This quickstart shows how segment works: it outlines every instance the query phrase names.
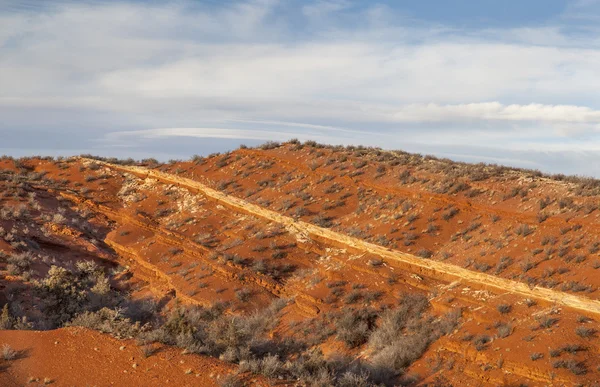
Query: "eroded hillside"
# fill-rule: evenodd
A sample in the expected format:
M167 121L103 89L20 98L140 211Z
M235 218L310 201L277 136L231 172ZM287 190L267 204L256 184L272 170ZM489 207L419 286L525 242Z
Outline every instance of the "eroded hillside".
M32 333L60 343L75 334L97 344L96 348L83 347L92 363L95 351L137 351L129 356L115 355L115 363L127 362L120 367L95 368L81 378L93 378L94 372L108 372L106 385L125 370L132 374L130 384L157 385L164 374L177 385L400 385L540 385L591 384L599 378L596 336L600 307L597 299L600 240L598 236L600 184L595 180L555 176L488 165L471 165L379 149L332 147L294 141L177 162L103 160L91 158L0 160L2 194L0 220L2 315L4 353L2 381L73 385L73 370L49 365L36 373L35 363L60 361L47 346L40 348ZM173 368L173 362L191 365Z

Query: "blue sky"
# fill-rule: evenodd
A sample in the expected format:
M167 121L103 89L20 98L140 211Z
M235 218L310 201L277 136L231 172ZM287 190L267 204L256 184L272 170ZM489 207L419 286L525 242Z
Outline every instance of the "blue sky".
M235 148L242 143L253 145L267 140L310 139L333 144L363 144L439 155L459 160L491 162L540 169L544 171L600 176L600 93L600 0L456 1L393 1L383 2L342 0L152 1L82 0L78 1L0 0L0 153L19 155L37 154L64 155L87 153L124 157L182 158Z

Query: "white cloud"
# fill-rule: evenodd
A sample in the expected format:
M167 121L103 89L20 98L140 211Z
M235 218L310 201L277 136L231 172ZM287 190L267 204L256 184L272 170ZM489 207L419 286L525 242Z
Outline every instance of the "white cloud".
M376 4L354 17L366 22L351 30L337 23L336 14L356 11L348 1L316 1L302 8L310 31L300 33L279 10L288 3L271 0L258 0L207 7L184 1L165 5L106 2L65 2L36 11L35 5L0 13L0 109L4 113L0 131L13 126L39 126L43 118L39 112L52 111L74 126L102 114L103 121L145 136L180 136L263 139L317 136L321 139L388 144L397 136L417 141L453 144L462 141L478 147L489 142L519 150L522 144L534 147L571 139L564 147L575 149L597 134L600 117L599 77L600 53L598 34L570 36L558 25L475 31L462 31L441 26L418 26L396 21L391 9ZM116 135L108 138L132 141L133 135Z
M308 131L303 131L299 134L293 130L280 130L276 131L269 130L243 129L220 127L195 127L191 128L161 128L131 131L110 132L101 140L112 146L122 146L131 143L132 138L139 142L139 139L179 138L209 138L226 139L257 140L262 142L269 141L286 141L297 137L300 141L313 140L324 143L339 144L356 144L373 145L377 144L372 139L365 142L364 138L365 134L359 135L350 131L342 139L326 130L319 130L320 128L312 128ZM296 127L305 127L307 125L288 123L289 126ZM285 123L281 123L278 125L285 125Z
M310 18L319 18L327 16L331 13L340 11L351 7L350 1L344 0L317 0L316 2L308 4L302 7L303 14Z
M439 122L461 120L472 120L476 119L487 120L526 121L532 121L564 123L585 123L596 124L600 123L600 110L594 110L588 107L564 105L550 105L536 104L520 105L516 104L504 105L498 102L489 102L487 103L475 103L452 105L424 104L412 104L404 107L394 114L394 119L398 121L419 122Z

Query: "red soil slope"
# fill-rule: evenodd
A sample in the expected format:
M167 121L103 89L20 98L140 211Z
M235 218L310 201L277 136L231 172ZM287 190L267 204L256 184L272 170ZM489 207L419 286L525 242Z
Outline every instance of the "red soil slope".
M3 371L0 375L0 385L5 386L40 385L48 384L59 386L95 385L102 386L158 386L162 385L191 386L212 386L232 372L234 367L215 359L193 355L182 355L181 350L165 347L157 347L157 351L149 357L144 356L133 340L118 340L100 333L80 328L66 328L52 331L0 331L0 343L7 344L19 352L15 360L3 361ZM255 385L266 385L254 380Z
M209 307L218 302L226 303L226 316L250 316L279 299L289 300L268 336L273 340L297 340L331 358L342 355L368 362L378 353L369 342L349 347L340 337L339 316L349 309L378 312L372 331L382 324L383 310L396 308L405 293L426 295L429 305L423 325L444 320L447 313L461 316L451 330L432 341L414 362L409 363L396 381L408 384L467 385L590 385L600 378L597 368L598 293L600 260L598 184L592 180L542 176L536 172L458 163L372 149L323 147L319 145L288 143L163 165L149 161L137 166L83 159L57 160L37 159L0 161L3 178L0 250L0 284L4 303L12 305L10 310L43 328L38 285L54 265L73 269L79 261L92 261L105 269L112 290L124 292L131 302L153 301L160 306L154 320L164 318L180 305ZM165 347L146 359L135 341L118 339L79 327L45 331L1 331L0 342L27 353L19 359L6 362L0 382L22 384L31 377L71 386L92 380L97 384L158 385L215 384L217 375L232 373L238 366L204 356L181 354L181 349ZM29 251L34 255L26 270L15 268L11 256Z

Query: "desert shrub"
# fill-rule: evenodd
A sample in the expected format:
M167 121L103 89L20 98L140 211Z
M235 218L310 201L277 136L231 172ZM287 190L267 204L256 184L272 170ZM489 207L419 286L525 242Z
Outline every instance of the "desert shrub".
M500 260L496 267L495 272L496 276L497 275L501 273L513 263L513 259L507 256L503 256Z
M507 304L501 304L497 306L497 310L502 314L507 314L511 312L512 308L512 306Z
M538 321L539 325L533 329L538 329L549 328L551 327L559 321L559 319L548 316L544 316L538 319Z
M556 349L550 349L549 352L550 357L557 357L561 355L562 353L562 349L558 348L554 348Z
M570 370L573 374L578 375L582 375L587 373L587 368L585 363L577 361L573 359L567 360L558 360L552 363L553 368L564 368Z
M332 281L327 283L326 286L329 288L333 288L345 286L347 283L347 281L341 280L337 281Z
M586 316L582 315L578 315L577 318L577 322L582 323L586 323L592 321L592 319Z
M576 330L575 329L577 335L583 338L587 338L592 337L597 333L597 330L593 328L583 327L577 327Z
M11 346L7 344L3 344L2 349L2 357L3 359L8 361L13 360L17 357L18 353L16 350L14 350Z
M536 230L530 226L526 224L522 224L516 228L515 232L517 235L525 237L531 234Z
M156 351L156 350L152 345L148 344L144 344L140 346L140 350L145 359L153 355Z
M535 300L531 299L526 299L524 300L525 304L529 307L532 307L538 304L537 303Z
M7 262L8 263L7 268L8 272L12 275L21 275L24 271L28 270L30 266L33 259L32 253L27 252L22 253L15 253L8 257Z
M162 326L141 336L143 342L147 343L157 341L167 344L180 346L190 352L206 354L222 358L227 361L238 362L252 357L253 352L257 351L258 346L266 341L266 333L277 324L279 311L286 303L279 300L260 312L247 316L233 316L223 314L225 304L216 304L209 308L194 307L190 308L176 308L170 313Z
M101 269L94 262L77 262L75 272L52 265L45 278L34 282L34 292L41 300L40 308L46 319L45 324L49 324L48 328L60 326L70 321L77 315L86 311L96 311L105 306L110 307L115 305L121 298L120 294L112 292L108 280Z
M408 223L412 223L413 222L419 218L419 215L417 214L408 214L406 217L406 219Z
M417 240L419 236L417 234L411 233L406 233L404 236L404 244L405 246L409 246L413 244ZM424 248L423 250L425 250Z
M439 230L439 226L432 223L428 224L426 232L430 234L432 234Z
M209 233L202 233L195 236L195 241L201 245L208 248L214 248L218 245L219 241L218 239Z
M541 241L541 244L544 246L549 244L553 245L557 243L557 239L555 237L551 236L544 236Z
M498 331L497 336L501 338L505 338L511 335L513 331L513 327L509 324L505 323L498 323L499 324L496 324L497 333Z
M475 262L474 265L475 269L482 272L486 272L489 271L492 266L489 264L485 262Z
M581 284L575 281L568 281L570 282L566 282L561 285L561 289L562 291L583 292L591 292L594 290L593 286L589 285Z
M399 307L385 311L381 317L378 328L371 337L369 343L371 347L379 349L384 347L394 340L398 333L404 330L411 320L419 320L429 304L425 296L417 294L413 295L409 294L402 297Z
M440 336L453 330L457 323L458 315L454 313L436 322L424 317L424 313L430 305L424 296L416 294L410 294L402 297L398 307L386 311L382 314L378 326L373 332L369 339L369 346L374 352L372 356L372 365L380 370L395 373L399 373L423 354L430 344Z
M382 291L369 291L364 294L363 297L365 301L366 302L370 302L379 301L384 294Z
M354 304L363 299L363 295L360 291L354 290L353 290L345 297L344 302L347 304Z
M266 150L275 149L281 146L282 145L278 142L273 141L269 141L265 143L259 146L261 150Z
M372 357L372 363L379 368L392 370L395 372L400 372L416 360L420 358L434 339L435 336L430 336L430 332L421 331L417 333L409 335L402 335L394 340L388 345L383 348Z
M324 216L319 214L312 219L312 223L320 227L327 228L331 227L333 224L331 218L327 217Z
M542 223L546 220L548 219L549 215L547 213L541 212L537 214L537 217L538 223Z
M61 224L65 224L67 221L66 217L63 215L59 213L53 215L52 220L54 223Z
M521 268L524 273L527 272L532 269L535 268L536 264L535 263L528 260L526 260L520 263Z
M491 338L487 335L477 335L473 340L473 344L474 344L477 351L482 351L486 349L487 348L487 344L491 342Z
M337 333L337 338L344 342L349 348L355 348L365 343L368 339L377 317L377 313L372 308L367 308L365 309L347 309L338 316L335 321L335 326Z
M295 204L295 202L294 201L289 199L285 199L282 203L280 207L281 212L282 211L286 211L293 207Z
M347 371L338 378L336 385L340 387L367 387L372 385L368 374L364 372L365 373L356 373Z
M54 325L60 325L69 321L82 310L87 297L84 286L73 273L62 267L52 266L44 279L36 284L36 290L39 295L43 299L42 310Z
M357 169L363 168L363 167L367 165L367 161L363 160L355 160L357 161L353 162L353 167Z
M169 209L163 208L161 209L157 209L154 214L154 215L156 218L160 218L168 216L172 211Z
M543 358L544 355L543 354L538 352L535 352L530 354L530 359L533 361L539 360L539 359Z
M287 255L288 254L284 251L279 250L272 253L271 256L274 259L281 259L286 257Z
M378 267L382 266L384 262L382 259L379 259L375 258L377 259L372 259L368 261L368 265L372 267Z
M545 209L548 205L552 203L552 201L549 196L546 196L546 197L539 200L539 206L540 210L541 210Z
M586 351L587 351L588 348L582 345L578 344L567 344L560 348L561 352L566 352L571 354L575 354L579 352Z
M419 249L421 250L417 251L416 255L422 258L431 258L433 254L433 252L427 249Z
M8 330L13 328L13 326L14 320L9 311L8 304L5 304L0 315L0 329L3 330Z
M137 336L142 329L139 322L134 323L129 319L122 316L118 311L105 308L103 308L96 312L91 312L87 311L78 315L71 321L66 324L68 326L79 326L100 331L101 332L110 334L118 338L132 338Z
M249 289L244 288L242 289L236 290L235 293L236 298L242 302L248 302L252 294L252 291Z

